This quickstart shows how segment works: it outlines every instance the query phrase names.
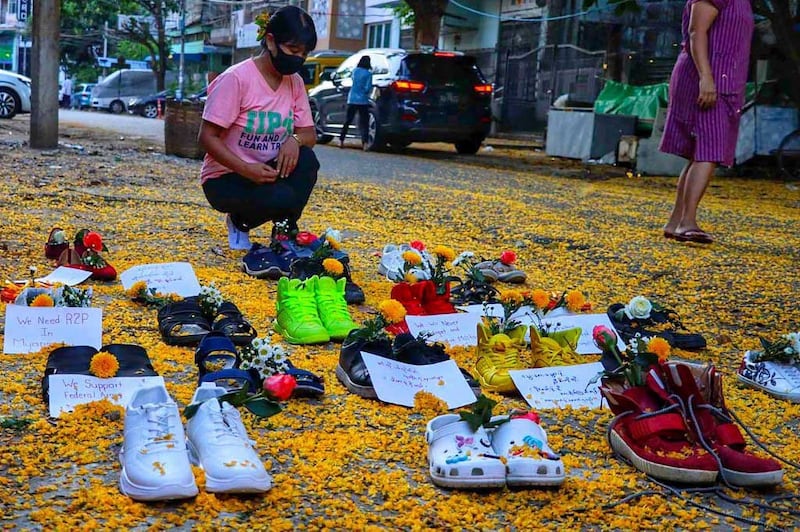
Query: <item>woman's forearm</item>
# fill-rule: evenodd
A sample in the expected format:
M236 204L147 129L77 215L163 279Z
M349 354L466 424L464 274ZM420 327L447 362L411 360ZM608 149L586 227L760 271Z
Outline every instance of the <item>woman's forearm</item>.
M694 4L691 11L689 26L689 39L690 43L689 50L694 63L701 77L707 77L712 75L709 53L709 31L718 13L718 9L708 2L701 1Z

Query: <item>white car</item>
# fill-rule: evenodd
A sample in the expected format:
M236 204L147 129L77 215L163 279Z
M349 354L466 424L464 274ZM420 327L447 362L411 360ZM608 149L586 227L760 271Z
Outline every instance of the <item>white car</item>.
M7 119L13 118L18 113L31 113L31 79L27 77L11 72L0 70L0 118Z

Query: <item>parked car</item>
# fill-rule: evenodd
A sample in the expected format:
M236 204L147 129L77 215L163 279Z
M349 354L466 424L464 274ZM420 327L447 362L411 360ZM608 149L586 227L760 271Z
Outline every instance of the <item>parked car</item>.
M0 70L0 118L8 119L12 118L19 113L31 113L31 79L27 77L11 72Z
M134 97L129 100L127 105L128 113L137 114L147 118L157 118L159 114L159 106L162 114L164 114L166 99L173 98L175 94L175 90L166 90L146 96L140 97Z
M91 99L92 89L97 85L94 83L82 83L77 85L77 91L73 93L73 107L81 109L91 108Z
M352 81L352 73L363 55L370 56L373 72L373 89L371 101L367 150L379 150L387 144L394 148L402 148L413 142L452 142L460 154L475 154L490 130L492 86L486 81L477 65L474 57L456 52L430 51L408 51L400 49L373 48L362 50L344 61L328 80L308 92L319 143L327 143L340 133L346 116L346 100ZM350 129L353 137L360 137L357 126Z
M330 78L330 75L353 53L344 51L330 50L313 51L308 57L299 73L303 79L307 91L317 86L323 81Z
M119 70L109 75L94 87L92 91L92 108L106 110L116 114L125 112L131 99L144 97L156 93L156 77L152 70L146 69L130 69L128 70ZM169 71L165 80L167 84L171 83L174 79L175 74Z

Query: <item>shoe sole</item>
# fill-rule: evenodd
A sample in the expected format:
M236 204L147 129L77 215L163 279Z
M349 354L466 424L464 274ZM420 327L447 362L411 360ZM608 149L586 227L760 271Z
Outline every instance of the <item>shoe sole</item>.
M286 330L282 328L276 320L274 328L277 333L281 335L286 342L295 345L305 345L326 343L332 340L326 331L324 337L321 332L319 336L313 336L301 339L290 335Z
M741 472L723 468L726 480L731 484L735 486L748 487L761 487L774 486L782 483L784 470L756 473L751 473Z
M506 476L506 484L510 487L559 487L565 482L565 475L553 476L544 477L538 476L534 477L528 476Z
M737 373L737 379L742 383L752 388L757 389L774 397L793 403L800 403L800 395L796 394L785 394L768 389L749 379Z
M280 269L279 267L275 266L270 267L264 270L252 270L248 267L246 263L242 262L242 270L249 275L258 278L276 280L284 276L288 277L290 274Z
M506 484L506 477L452 477L443 477L435 475L429 471L429 475L433 484L441 487L450 488L469 488L473 489L490 488L503 488Z
M139 486L131 482L128 478L124 466L120 475L119 486L121 493L135 500L142 501L156 501L182 499L191 498L198 495L198 489L194 481L190 484L185 485L175 484L168 484L160 486L156 488L150 488Z
M712 484L716 482L718 475L718 471L695 470L664 465L646 460L638 456L617 433L616 431L612 430L609 436L611 446L614 451L628 460L633 464L635 468L657 479L683 484Z
M356 384L351 380L344 369L338 364L335 371L337 377L344 386L352 393L364 398L373 399L377 399L378 397L373 387L367 387Z

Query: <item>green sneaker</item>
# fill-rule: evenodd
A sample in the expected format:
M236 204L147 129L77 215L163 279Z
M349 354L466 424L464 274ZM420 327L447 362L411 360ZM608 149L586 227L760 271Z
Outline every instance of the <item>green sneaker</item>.
M346 278L335 280L331 277L326 276L311 278L316 280L316 301L318 314L332 340L344 340L350 331L357 328L357 325L353 322L348 310L345 295Z
M282 277L278 283L278 292L276 304L277 316L274 326L275 330L290 344L307 344L324 343L330 341L330 336L320 320L317 310L316 289L316 276L304 281Z

